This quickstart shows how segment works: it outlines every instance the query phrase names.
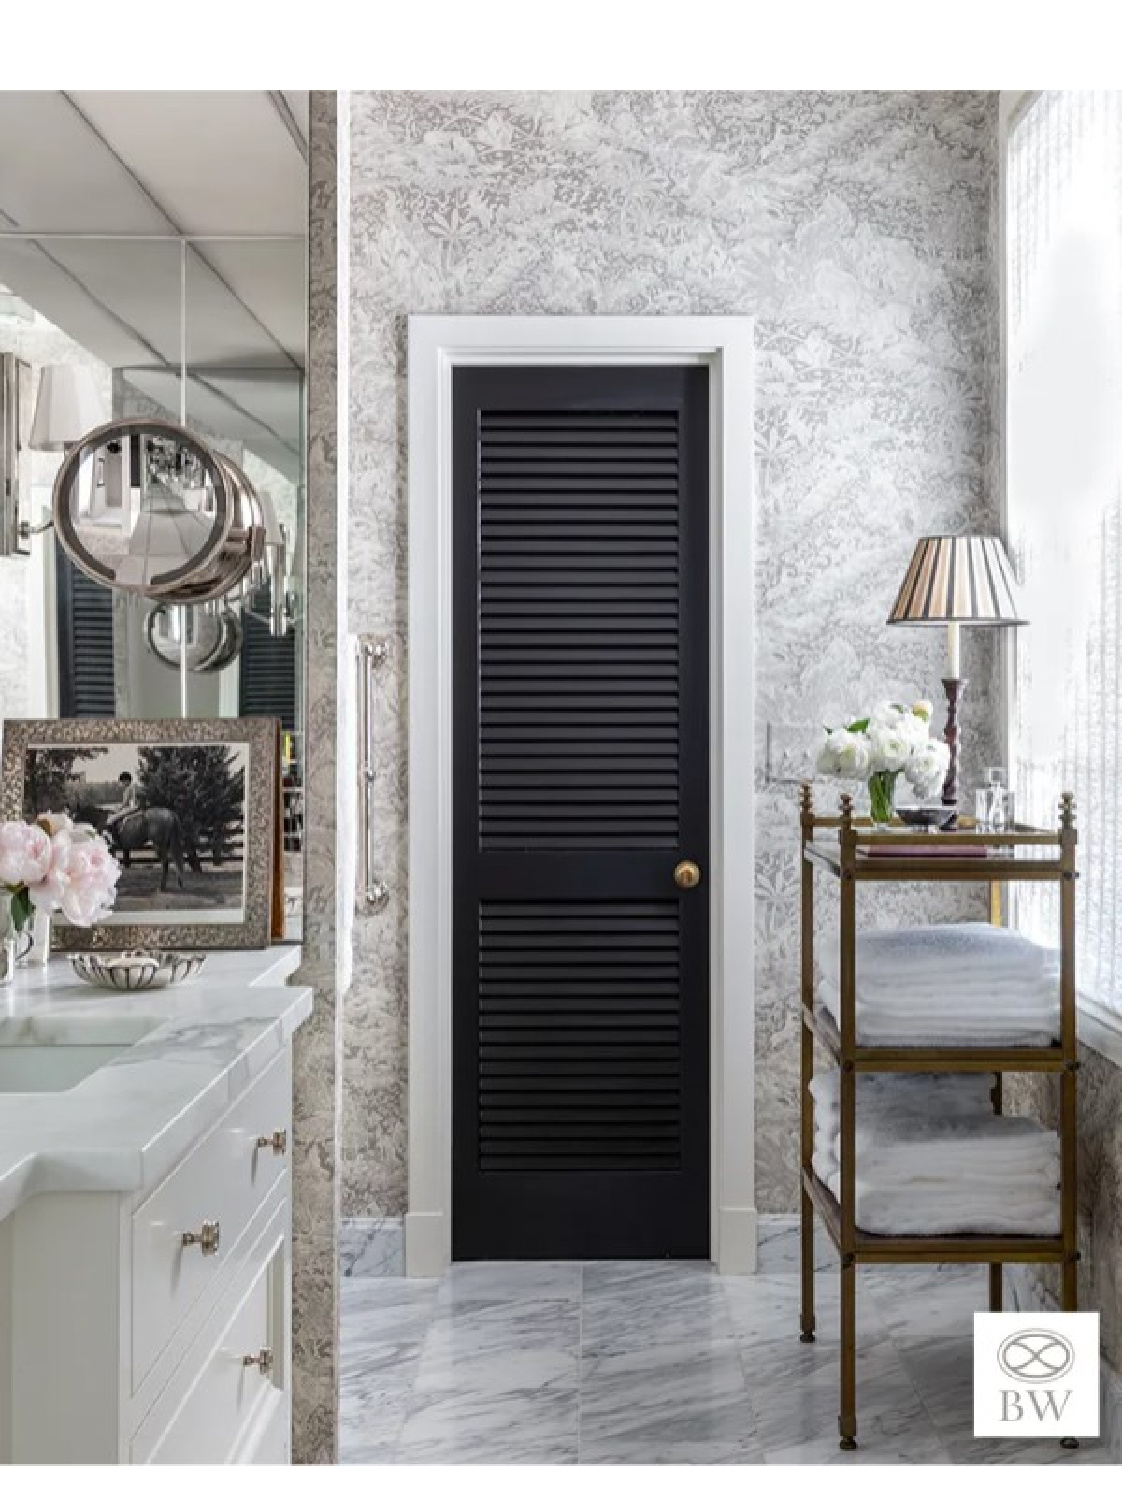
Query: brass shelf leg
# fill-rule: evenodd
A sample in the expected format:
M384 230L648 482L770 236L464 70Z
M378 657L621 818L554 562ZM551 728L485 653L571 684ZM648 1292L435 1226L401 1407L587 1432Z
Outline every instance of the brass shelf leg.
M801 955L800 1002L805 1017L813 1009L814 871L805 857L806 844L813 834L813 805L810 784L804 783L800 796L801 846L801 898L800 921ZM804 1343L814 1342L815 1336L814 1287L814 1205L803 1185L800 1197L800 1253L801 1277L800 1341ZM813 1149L813 1100L810 1090L814 1066L814 1037L806 1026L801 1024L800 1061L800 1155L803 1172L811 1170Z
M989 1276L989 1312L1001 1312L1003 1308L1003 1269L1001 1263L991 1263L988 1268Z
M1000 1313L1003 1308L1003 1268L1000 1262L989 1264L989 1312ZM1001 1115L1003 1111L1002 1075L998 1072L992 1092L993 1107L995 1115ZM991 883L991 892L1000 889L995 883Z
M857 1076L853 1065L856 1042L856 836L853 821L851 796L844 793L840 800L841 813L839 840L841 853L840 928L841 1069L840 1078L840 1255L841 1354L839 1431L841 1448L849 1452L857 1447L856 1376L856 1098Z
M814 1210L811 1200L804 1187L801 1193L800 1251L801 1255L801 1290L800 1341L806 1343L815 1342L814 1282Z
M856 1263L842 1264L840 1274L841 1332L841 1408L839 1416L840 1448L846 1451L857 1449L856 1377Z

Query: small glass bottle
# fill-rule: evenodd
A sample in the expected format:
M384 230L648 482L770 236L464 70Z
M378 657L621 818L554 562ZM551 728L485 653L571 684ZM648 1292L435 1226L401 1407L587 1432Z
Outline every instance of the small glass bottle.
M1004 767L988 767L985 772L986 786L977 793L976 810L984 803L985 812L984 831L999 833L1007 832L1014 827L1014 794L1007 782L1007 773Z

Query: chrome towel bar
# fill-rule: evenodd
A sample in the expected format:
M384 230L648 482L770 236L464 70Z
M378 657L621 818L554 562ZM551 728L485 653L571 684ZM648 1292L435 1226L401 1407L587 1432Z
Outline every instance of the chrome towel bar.
M359 814L358 818L359 852L358 906L360 910L374 912L383 910L388 904L390 893L386 883L374 875L376 860L372 845L374 835L371 813L371 790L375 780L374 757L374 728L372 708L375 671L388 660L389 645L383 638L359 637L357 642L358 697L359 713L358 780Z

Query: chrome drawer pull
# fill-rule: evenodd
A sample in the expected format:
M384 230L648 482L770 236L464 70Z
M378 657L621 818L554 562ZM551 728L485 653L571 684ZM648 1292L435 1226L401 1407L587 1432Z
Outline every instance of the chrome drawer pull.
M189 1246L198 1245L204 1257L218 1254L220 1243L220 1224L218 1220L210 1221L204 1221L199 1231L189 1231L183 1232L181 1239L183 1246Z
M271 1375L274 1363L273 1351L267 1347L262 1347L256 1355L245 1354L242 1359L243 1367L257 1367L263 1376Z
M256 1139L256 1148L261 1149L271 1148L274 1156L282 1156L286 1154L287 1148L287 1129L280 1129L275 1131L270 1135L259 1135Z

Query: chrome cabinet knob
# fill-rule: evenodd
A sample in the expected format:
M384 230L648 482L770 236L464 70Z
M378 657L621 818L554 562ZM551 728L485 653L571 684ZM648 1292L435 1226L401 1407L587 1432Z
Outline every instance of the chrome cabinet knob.
M204 1256L212 1256L218 1253L220 1245L220 1224L218 1220L204 1221L199 1231L187 1231L182 1233L181 1240L183 1246L198 1246Z
M247 1354L242 1357L242 1367L257 1367L263 1376L268 1376L272 1371L274 1363L274 1357L272 1349L268 1347L262 1347L256 1355Z
M274 1156L282 1156L286 1154L287 1148L287 1129L280 1129L275 1131L270 1135L259 1135L256 1139L256 1148L261 1149L271 1148Z

